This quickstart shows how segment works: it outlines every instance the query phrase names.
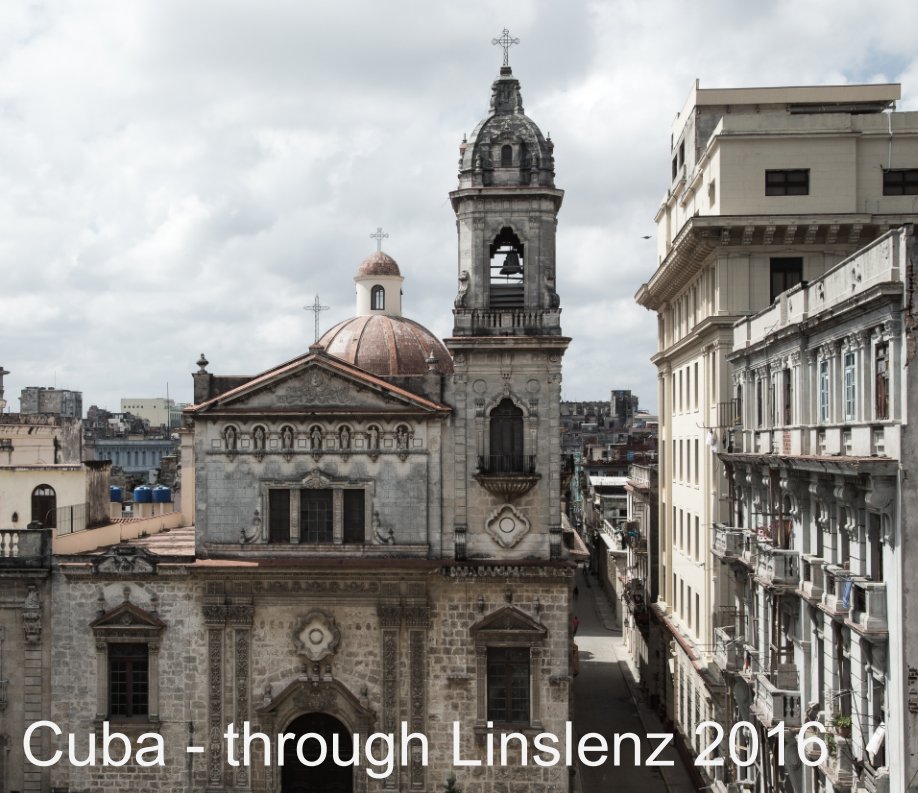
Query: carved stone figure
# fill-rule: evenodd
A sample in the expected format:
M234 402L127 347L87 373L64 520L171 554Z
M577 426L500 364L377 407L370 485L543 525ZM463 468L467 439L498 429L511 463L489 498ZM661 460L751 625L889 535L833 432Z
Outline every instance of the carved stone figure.
M454 302L455 307L460 308L465 307L469 285L469 275L467 270L462 270L459 276L459 290Z
M379 429L375 425L371 425L368 429L368 449L379 449Z
M408 428L404 425L399 425L396 431L396 442L398 450L407 450L409 441L410 434Z
M373 534L376 541L382 544L395 544L394 532L391 527L386 528L382 525L378 511L374 510L372 521Z
M346 426L342 426L339 433L340 449L350 449L350 441L351 437L349 428Z
M237 433L235 427L231 426L227 426L224 430L224 445L226 450L231 451L236 450L237 442Z
M255 428L253 438L255 450L264 450L266 438L264 428L260 426Z
M318 426L314 426L310 432L310 445L312 449L317 450L322 448L322 434L321 430Z
M289 426L284 426L282 433L282 448L285 450L289 450L293 448L293 442L294 438L292 428Z

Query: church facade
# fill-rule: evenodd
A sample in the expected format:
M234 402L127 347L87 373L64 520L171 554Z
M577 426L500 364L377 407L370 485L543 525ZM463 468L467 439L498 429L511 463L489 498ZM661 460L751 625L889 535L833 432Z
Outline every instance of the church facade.
M194 503L194 525L89 556L62 559L51 585L52 720L84 742L106 722L135 742L147 731L163 735L164 767L57 764L43 782L60 791L160 790L165 791L436 791L453 775L464 793L569 791L572 771L562 762L544 767L533 763L532 740L542 731L563 737L572 712L571 593L576 556L562 530L559 413L562 356L569 341L560 331L560 302L555 289L555 227L563 193L554 186L553 145L524 113L519 83L506 65L492 86L490 112L461 146L459 185L450 197L457 217L459 254L452 337L443 342L401 313L402 268L381 250L368 257L357 269L357 315L327 331L305 354L248 378L215 375L202 355L195 376L195 404L187 410L182 453L184 504ZM319 739L340 741L344 760L352 757L351 735L390 734L354 767L319 761ZM242 760L243 735L230 751L226 732L229 722L242 734L245 721L254 737L247 765ZM36 751L50 752L62 741L47 733L35 738ZM501 765L499 735L517 732ZM492 739L497 760L487 761ZM293 736L279 747L278 734Z

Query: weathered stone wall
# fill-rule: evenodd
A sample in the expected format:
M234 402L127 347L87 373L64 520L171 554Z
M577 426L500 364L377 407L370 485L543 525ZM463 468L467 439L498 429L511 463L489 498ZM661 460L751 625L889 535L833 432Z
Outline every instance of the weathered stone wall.
M26 763L23 750L23 737L29 724L44 717L50 705L49 673L51 656L50 611L50 588L46 571L34 572L5 570L0 573L0 781L1 789L35 793L46 789L48 772ZM38 752L43 748L40 739L32 742L33 751Z
M281 733L298 714L309 712L309 692L338 683L373 714L373 729L399 733L402 720L430 739L428 769L398 768L392 787L366 776L365 762L357 771L355 790L438 790L452 772L469 793L502 790L512 793L567 789L568 769L529 767L453 768L452 721L461 721L463 759L484 758L484 746L475 739L474 725L486 717L480 710L480 654L471 628L508 605L545 628L545 638L538 642L533 656L532 705L542 729L562 736L569 716L569 569L560 567L480 569L463 567L452 572L400 569L369 576L353 571L343 575L314 570L225 574L161 565L157 574L132 579L92 573L85 567L55 576L54 647L51 701L44 714L78 737L79 755L85 755L87 734L102 729L95 717L106 712L107 703L99 701L97 650L91 623L126 600L165 622L159 653L159 723L111 726L135 738L144 730L160 731L166 746L166 768L70 766L66 761L51 769L51 784L78 793L136 789L167 792L240 787L262 792L280 781L279 771L268 772L258 763L249 770L230 768L222 749L222 731L228 722L250 718L254 728ZM310 662L295 642L307 616L319 610L331 620L341 635L331 658ZM279 705L286 692L302 687L302 706ZM220 728L217 757L211 757L213 713ZM189 742L205 746L205 754L187 755Z

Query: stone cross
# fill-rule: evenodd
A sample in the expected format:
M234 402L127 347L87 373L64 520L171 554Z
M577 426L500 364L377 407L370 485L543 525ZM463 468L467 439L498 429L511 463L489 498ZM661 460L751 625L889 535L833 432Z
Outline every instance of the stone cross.
M331 307L321 305L320 300L318 295L316 295L314 303L306 306L304 306L304 310L311 311L314 313L315 323L315 341L318 341L320 324L320 311L327 310Z
M503 28L501 37L492 39L492 45L501 45L503 49L503 67L509 67L509 48L513 45L518 45L520 42L519 38L515 38L511 37L507 28Z
M381 244L382 240L389 237L388 233L383 232L382 227L378 227L376 233L369 235L369 236L377 241L377 252L381 251Z

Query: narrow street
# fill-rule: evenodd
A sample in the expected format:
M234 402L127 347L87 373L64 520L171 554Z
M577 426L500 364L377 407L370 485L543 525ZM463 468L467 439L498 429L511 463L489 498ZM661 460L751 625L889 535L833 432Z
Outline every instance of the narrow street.
M599 589L595 576L587 579L584 571L578 571L577 578L579 597L574 610L580 621L576 637L580 660L580 670L574 685L574 729L577 736L592 732L602 734L610 745L609 761L597 767L578 766L574 789L580 793L609 793L613 791L643 791L647 793L687 793L696 789L689 772L676 749L670 746L661 752L658 759L675 762L672 767L647 767L643 765L660 740L646 738L647 733L668 733L654 712L636 699L637 685L628 666L628 654L620 631L607 628L611 612L605 593ZM633 746L629 740L622 744L621 764L617 767L612 763L611 751L614 734L629 733L637 734L641 741L642 765L635 768Z

